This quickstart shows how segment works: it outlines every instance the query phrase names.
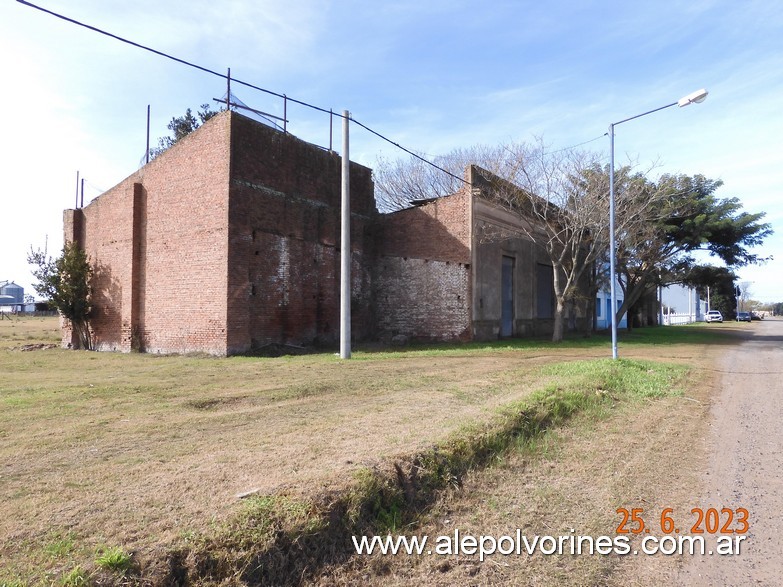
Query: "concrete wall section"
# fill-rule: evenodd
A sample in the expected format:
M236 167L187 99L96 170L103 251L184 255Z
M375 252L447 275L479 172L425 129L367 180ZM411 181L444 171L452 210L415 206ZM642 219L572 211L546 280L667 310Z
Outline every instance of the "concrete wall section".
M513 281L513 327L511 336L520 337L552 333L552 321L550 317L539 316L539 296L544 287L551 286L552 277L550 272L548 283L539 283L544 277L537 267L541 265L552 266L545 249L526 237L525 231L531 231L530 227L521 218L477 196L474 206L474 218L476 239L474 288L473 293L473 336L479 340L493 340L501 337L501 272L503 256L510 257L514 261Z

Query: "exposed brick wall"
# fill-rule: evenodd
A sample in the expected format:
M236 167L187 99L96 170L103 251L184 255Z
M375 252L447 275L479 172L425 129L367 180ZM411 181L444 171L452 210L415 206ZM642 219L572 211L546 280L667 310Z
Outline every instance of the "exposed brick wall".
M228 193L230 116L226 113L217 116L141 169L142 179L146 192L146 242L139 245L146 269L146 284L139 322L142 349L153 352L205 352L225 355L227 347L226 320L227 307L228 235Z
M304 344L335 342L339 335L339 274L341 157L233 113L222 113L80 211L67 211L64 218L66 238L79 240L97 268L94 326L97 347L102 350L229 353L272 342ZM370 266L374 257L371 224L376 215L371 170L351 164L353 338L365 338L373 334Z
M374 275L374 291L379 337L386 339L401 335L407 338L422 340L466 340L471 338L471 234L472 200L470 192L464 191L423 205L383 216L377 233L379 257Z
M230 237L229 305L228 310L229 352L239 352L274 342L303 345L336 343L339 339L341 158L337 155L239 116L234 116L232 130L232 158L229 219ZM371 313L370 265L373 255L369 227L376 214L371 170L351 163L352 339L361 340L373 334Z
M96 345L101 350L129 350L133 347L152 352L202 352L226 354L226 278L228 262L228 192L229 116L220 115L159 156L135 174L100 196L79 212L70 212L71 218L82 215L84 220L80 241L96 267L94 327ZM66 230L73 238L73 221L69 224L66 212Z
M471 271L469 265L455 262L396 257L384 257L378 261L375 286L379 335L386 340L401 336L409 339L430 341L449 340L467 340L471 339L470 292Z
M424 259L435 259L470 264L472 195L466 190L450 196L444 197L427 204L384 215L378 233L378 251L383 255Z
M131 311L133 250L132 244L133 230L133 180L128 179L92 202L84 209L72 211L66 217L66 241L76 240L85 250L94 269L93 286L93 314L91 319L96 347L100 350L130 350ZM71 332L65 329L63 340L64 345L72 343Z
M333 344L339 339L339 310L341 157L231 112L221 113L140 170L80 210L64 213L65 239L80 242L96 267L94 331L98 349L123 351L237 353L270 343ZM352 332L354 340L400 336L423 340L463 340L496 336L498 317L499 262L503 255L515 258L515 334L538 332L544 323L533 313L535 285L531 267L542 261L541 248L526 240L486 243L476 238L479 223L515 223L479 203L480 195L469 188L419 207L379 216L375 207L371 169L351 163ZM64 343L70 342L70 332L64 328Z

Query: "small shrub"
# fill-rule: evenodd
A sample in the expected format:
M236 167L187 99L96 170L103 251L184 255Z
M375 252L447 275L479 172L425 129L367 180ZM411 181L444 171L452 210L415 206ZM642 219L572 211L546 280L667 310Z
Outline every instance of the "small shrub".
M95 561L96 565L102 568L123 573L131 569L133 562L131 556L119 547L105 547L99 551L98 556Z

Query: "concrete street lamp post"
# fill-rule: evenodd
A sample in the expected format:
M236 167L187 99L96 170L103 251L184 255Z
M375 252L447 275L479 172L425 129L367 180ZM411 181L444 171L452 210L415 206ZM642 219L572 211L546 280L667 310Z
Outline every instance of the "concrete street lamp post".
M610 187L610 221L609 225L610 237L610 283L611 313L612 359L618 359L617 334L618 325L617 314L616 279L616 250L615 217L614 162L614 127L625 122L677 105L683 107L693 103L702 103L708 95L707 89L702 89L685 96L677 101L643 113L609 124L610 150L610 175L609 179Z

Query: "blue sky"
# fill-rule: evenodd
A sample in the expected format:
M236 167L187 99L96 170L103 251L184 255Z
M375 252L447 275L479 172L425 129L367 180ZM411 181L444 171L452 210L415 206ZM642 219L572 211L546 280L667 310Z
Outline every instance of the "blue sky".
M609 157L608 124L662 106L704 86L711 93L704 103L682 109L670 108L616 127L617 164L634 161L643 169L656 162L655 172L699 173L725 182L718 195L740 198L747 212L764 211L777 232L758 253L776 258L765 266L740 269L740 279L751 282L751 296L762 301L783 301L783 214L779 192L783 183L783 119L779 113L783 95L783 13L770 2L708 0L602 1L387 1L383 2L282 0L177 1L34 0L40 6L220 72L230 67L233 77L317 106L350 111L355 119L412 150L434 156L462 147L541 138L554 149L578 145ZM67 23L13 0L0 2L0 53L6 109L0 155L3 173L0 236L0 279L14 280L33 294L26 254L31 245L56 253L62 245L62 209L74 206L77 169L86 180L85 203L137 170L145 150L147 104L152 106L152 140L167 133L166 122L189 108L225 95L225 81ZM289 130L307 141L329 145L329 116L289 103ZM354 125L351 134L351 158L373 168L379 156L398 158L405 154ZM234 85L234 93L251 107L282 116L282 99ZM334 141L340 143L340 126L335 119Z

